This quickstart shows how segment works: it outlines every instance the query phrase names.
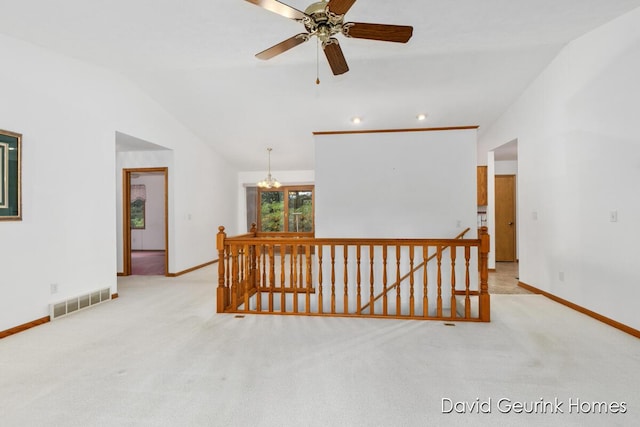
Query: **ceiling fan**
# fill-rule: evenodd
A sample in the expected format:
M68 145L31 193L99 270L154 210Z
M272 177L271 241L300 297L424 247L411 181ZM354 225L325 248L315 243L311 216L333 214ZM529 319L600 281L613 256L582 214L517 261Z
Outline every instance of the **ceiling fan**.
M349 71L348 66L339 43L335 35L341 33L347 37L392 42L405 43L412 37L413 27L409 26L390 25L370 23L344 22L344 16L357 0L327 0L315 2L306 8L304 12L276 0L245 0L263 8L302 23L307 32L298 34L271 47L255 55L258 59L267 60L303 43L308 41L311 37L316 36L321 44L328 62L334 75L339 75Z

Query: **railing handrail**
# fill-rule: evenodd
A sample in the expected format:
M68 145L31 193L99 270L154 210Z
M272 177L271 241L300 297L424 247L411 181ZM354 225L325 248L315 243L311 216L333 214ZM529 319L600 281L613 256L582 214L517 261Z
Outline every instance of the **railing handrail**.
M259 242L280 245L321 245L325 246L336 245L336 246L343 245L353 246L358 245L364 246L368 245L379 246L393 246L397 245L404 246L448 246L452 245L457 246L478 246L480 239L433 238L427 238L423 239L417 238L328 238L306 237L272 237L239 235L225 238L225 242L230 242L242 244L247 244Z

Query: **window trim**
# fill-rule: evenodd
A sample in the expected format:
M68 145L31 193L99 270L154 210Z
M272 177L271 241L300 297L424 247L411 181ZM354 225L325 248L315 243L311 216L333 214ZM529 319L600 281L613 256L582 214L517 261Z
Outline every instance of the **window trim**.
M315 233L315 185L297 185L285 186L287 185L276 188L272 188L270 189L258 187L256 203L256 216L258 235L263 236L276 236L285 234L289 236L310 237L314 237ZM288 231L289 219L289 191L311 191L312 207L312 232L302 232ZM283 222L285 230L284 231L272 232L261 231L261 195L266 192L284 192L284 220Z

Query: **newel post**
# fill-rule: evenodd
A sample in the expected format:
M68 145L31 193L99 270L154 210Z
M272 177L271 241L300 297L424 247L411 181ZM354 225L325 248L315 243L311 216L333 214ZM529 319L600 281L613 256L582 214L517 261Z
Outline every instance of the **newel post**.
M217 241L216 239L218 254L218 277L217 300L217 312L222 313L224 312L229 300L229 290L225 285L225 243L226 235L224 226L220 226L217 235Z
M482 226L479 231L480 244L479 251L480 275L480 285L479 308L479 316L481 321L488 322L490 321L490 296L488 290L488 256L490 249L490 239L487 226Z

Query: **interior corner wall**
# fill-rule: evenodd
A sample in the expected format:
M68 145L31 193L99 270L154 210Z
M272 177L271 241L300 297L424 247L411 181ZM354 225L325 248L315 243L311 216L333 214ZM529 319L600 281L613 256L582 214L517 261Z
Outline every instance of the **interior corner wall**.
M0 34L0 56L6 66L0 68L0 128L23 134L22 159L22 221L0 221L0 332L49 315L49 304L90 291L107 287L117 293L117 219L121 212L117 207L115 134L119 131L172 149L175 155L172 169L170 234L173 233L173 267L178 271L215 259L215 224L235 221L235 171L205 143L193 135L153 100L121 75Z
M477 221L476 190L476 129L466 130L395 132L321 135L315 135L316 237L395 238L452 238L469 226L472 238L476 236Z
M554 60L497 122L480 135L479 158L485 158L487 151L518 138L518 188L520 280L550 293L636 329L640 329L640 316L636 301L640 300L639 274L637 267L637 238L640 234L640 199L637 195L637 184L640 180L640 143L637 126L640 94L640 30L640 9L636 9L575 40L566 46ZM612 213L618 219L612 222Z

